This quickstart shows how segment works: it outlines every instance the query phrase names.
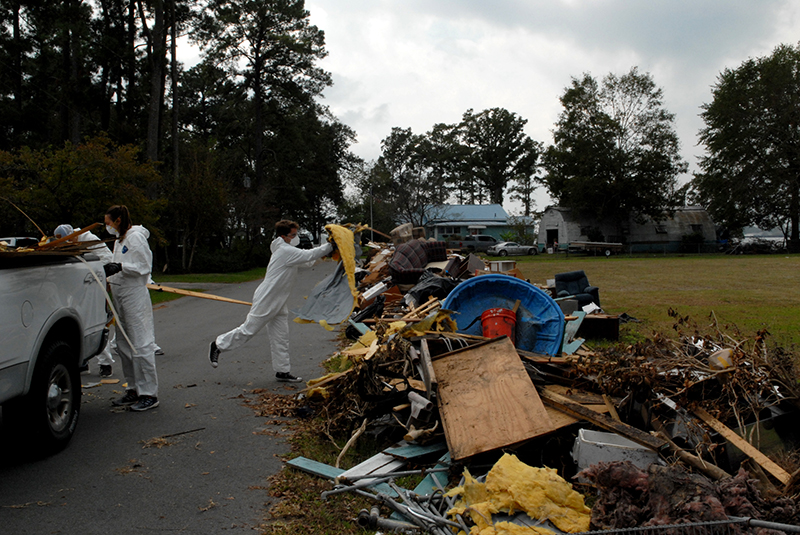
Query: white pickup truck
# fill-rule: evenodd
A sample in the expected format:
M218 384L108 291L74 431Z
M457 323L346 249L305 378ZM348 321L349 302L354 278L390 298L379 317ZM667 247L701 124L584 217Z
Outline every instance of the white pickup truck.
M0 397L3 434L15 441L24 441L36 449L49 453L60 450L70 441L77 424L81 402L80 367L104 348L108 337L107 322L112 318L104 296L105 278L102 263L95 255L89 253L82 255L89 265L74 256L10 255L0 257Z

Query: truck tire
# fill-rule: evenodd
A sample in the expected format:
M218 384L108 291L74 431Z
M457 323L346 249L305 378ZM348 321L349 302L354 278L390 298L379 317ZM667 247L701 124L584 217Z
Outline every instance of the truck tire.
M4 404L3 409L4 418L11 427L19 432L21 437L38 452L48 454L58 452L67 445L74 433L79 417L81 392L79 371L70 345L63 341L57 340L42 349L37 363L29 394Z

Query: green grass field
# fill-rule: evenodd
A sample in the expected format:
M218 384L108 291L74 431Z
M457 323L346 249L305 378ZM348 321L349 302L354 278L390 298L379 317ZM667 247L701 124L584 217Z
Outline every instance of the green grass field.
M717 255L631 257L624 256L599 257L562 254L516 257L517 267L533 284L544 284L557 273L584 269L591 284L598 287L602 308L609 314L627 313L643 322L624 325L623 332L630 330L648 337L654 332L670 333L674 322L667 312L672 309L700 324L708 324L713 313L720 325L736 325L744 335L750 336L765 328L772 334L775 341L786 346L800 343L800 255L751 255L739 256Z
M504 258L516 261L518 269L533 283L543 285L557 273L581 269L585 271L591 284L600 287L601 307L609 314L627 313L642 322L622 325L622 339L650 336L655 332L670 335L674 321L668 314L670 308L700 324L709 324L714 316L721 326L734 325L745 335L754 336L757 331L767 328L776 343L787 346L800 344L800 255L749 255L623 256L601 257L559 254L555 255L521 256ZM172 282L236 283L264 277L264 267L230 274L162 275L156 277L157 282L168 286ZM174 294L151 292L154 304L179 297Z

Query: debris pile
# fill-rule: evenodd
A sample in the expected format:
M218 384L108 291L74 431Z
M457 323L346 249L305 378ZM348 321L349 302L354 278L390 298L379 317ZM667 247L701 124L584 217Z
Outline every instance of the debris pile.
M19 246L15 246L5 241L0 241L0 258L9 259L42 256L77 256L89 252L100 244L104 246L105 240L95 240L79 241L81 235L91 231L100 226L100 223L95 223L58 239L44 235L36 244L26 244Z
M511 263L503 262L504 272L477 256L444 249L444 243L407 238L407 242L368 245L367 260L356 269L357 307L342 328L348 343L325 362L330 374L309 382L299 396L323 423L325 434L351 437L338 458L366 431L389 445L373 457L347 470L298 456L289 466L331 480L334 486L322 496L349 491L374 500L375 507L358 515L362 527L408 532L451 533L581 532L586 530L709 522L781 522L785 532L800 522L795 502L798 474L791 452L795 449L798 389L792 356L767 347L763 332L752 341L716 330L708 335L674 312L678 340L658 337L624 348L618 345L591 352L584 347L580 326L594 311L597 323L618 325L620 317L604 313L595 303L563 313L570 296L556 298L555 287L530 283ZM399 488L394 479L415 473L421 481L412 489ZM582 430L595 430L597 438L589 445Z

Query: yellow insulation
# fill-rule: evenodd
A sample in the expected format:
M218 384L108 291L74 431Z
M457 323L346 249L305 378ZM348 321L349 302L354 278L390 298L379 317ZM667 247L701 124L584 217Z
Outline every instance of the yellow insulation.
M522 511L535 520L548 520L560 530L566 532L580 532L589 530L591 510L585 506L583 496L572 488L570 484L558 475L554 469L533 467L524 464L513 454L504 454L487 475L485 483L480 483L465 472L465 485L448 491L448 495L461 495L461 499L450 512L462 514L468 513L476 524L471 531L471 535L517 534L516 528L504 523L492 524L491 515L502 511L511 514ZM544 528L538 531L543 534L549 532Z

